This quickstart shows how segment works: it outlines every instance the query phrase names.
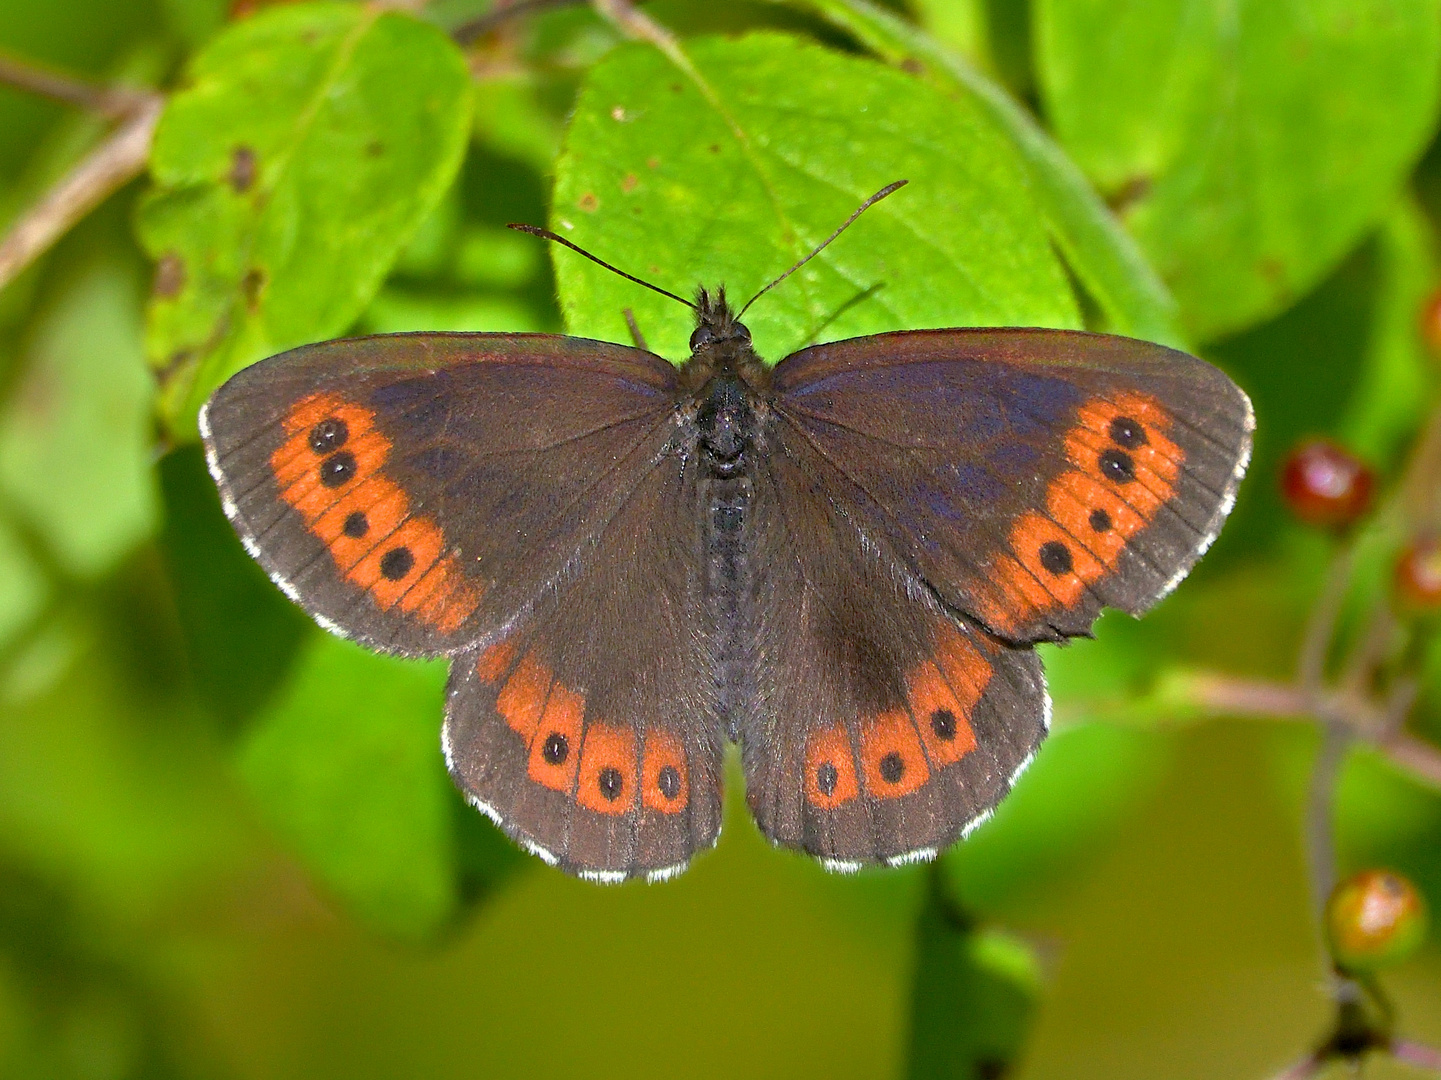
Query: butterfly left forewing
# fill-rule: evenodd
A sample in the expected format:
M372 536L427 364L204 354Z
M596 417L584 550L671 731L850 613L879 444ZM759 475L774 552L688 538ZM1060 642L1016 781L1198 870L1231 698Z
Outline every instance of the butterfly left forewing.
M675 373L666 361L637 349L548 335L406 334L325 343L293 350L245 369L216 391L201 414L202 436L227 514L248 549L284 591L328 628L382 650L411 655L452 654L510 622L587 550L590 539L618 509L670 436Z
M1010 641L1033 641L1085 634L1104 605L1139 614L1176 585L1217 534L1229 510L1249 456L1253 414L1246 396L1219 370L1179 351L1116 336L1063 331L974 329L895 333L813 347L784 360L776 369L776 413L789 438L815 451L804 461L812 482L830 491L851 518L946 602Z
M747 682L732 697L749 703L739 720L748 799L760 829L774 842L809 852L837 868L929 858L988 815L1030 759L1047 728L1048 704L1040 662L1031 649L1012 647L946 610L911 572L876 546L811 480L814 450L781 432L769 446L751 507L755 586L743 636L750 649Z

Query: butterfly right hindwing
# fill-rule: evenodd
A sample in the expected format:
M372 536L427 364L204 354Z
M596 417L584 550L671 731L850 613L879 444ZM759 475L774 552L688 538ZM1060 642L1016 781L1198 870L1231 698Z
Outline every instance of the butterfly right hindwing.
M1009 789L1045 734L1049 708L1040 661L1032 649L1012 647L943 609L922 583L865 537L810 480L803 462L814 466L812 448L781 430L773 434L752 502L756 598L746 633L755 657L740 731L750 807L762 831L775 842L814 854L836 869L929 858L983 820Z

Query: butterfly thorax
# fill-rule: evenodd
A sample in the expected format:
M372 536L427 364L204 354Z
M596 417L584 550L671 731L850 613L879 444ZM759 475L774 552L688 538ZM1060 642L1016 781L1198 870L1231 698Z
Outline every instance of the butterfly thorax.
M722 289L713 297L702 289L697 298L697 326L691 338L692 355L681 369L681 385L691 396L706 555L704 592L713 638L719 711L734 738L739 714L734 695L746 682L750 659L742 626L752 587L751 543L754 473L763 455L763 430L769 413L771 372L752 349L749 331L729 309Z

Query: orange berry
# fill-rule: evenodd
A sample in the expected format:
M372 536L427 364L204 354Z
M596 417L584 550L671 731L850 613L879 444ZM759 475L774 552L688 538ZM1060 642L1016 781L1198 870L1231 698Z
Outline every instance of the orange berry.
M1395 872L1384 870L1368 870L1356 874L1339 883L1332 892L1325 910L1325 926L1327 941L1337 966L1347 972L1372 970L1398 962L1414 952L1426 935L1427 915L1423 899L1411 882Z

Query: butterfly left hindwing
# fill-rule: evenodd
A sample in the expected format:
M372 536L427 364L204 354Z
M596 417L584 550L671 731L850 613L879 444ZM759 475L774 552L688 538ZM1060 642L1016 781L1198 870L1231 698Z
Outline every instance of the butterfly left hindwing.
M517 627L487 647L453 658L443 742L452 776L476 805L531 851L579 875L607 882L637 876L665 878L681 870L695 852L712 846L720 829L722 737L701 606L695 483L679 455L669 454L652 466L598 536L584 563Z

